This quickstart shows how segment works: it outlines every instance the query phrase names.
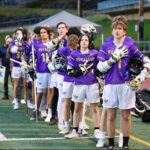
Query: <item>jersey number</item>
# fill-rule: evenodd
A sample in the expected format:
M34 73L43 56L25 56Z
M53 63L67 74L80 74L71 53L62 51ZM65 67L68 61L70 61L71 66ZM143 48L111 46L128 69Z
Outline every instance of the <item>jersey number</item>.
M47 53L43 53L41 55L42 57L42 61L45 62L46 62L46 58L48 58L48 54Z

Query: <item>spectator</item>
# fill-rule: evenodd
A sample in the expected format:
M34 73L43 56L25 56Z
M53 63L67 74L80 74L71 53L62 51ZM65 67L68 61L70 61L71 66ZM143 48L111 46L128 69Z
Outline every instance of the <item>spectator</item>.
M6 35L5 37L5 41L4 46L3 44L0 48L0 67L1 65L6 67L4 82L4 96L1 97L1 99L9 99L9 97L8 92L9 94L8 89L8 81L10 74L10 63L9 59L6 54L7 54L7 47L8 49L10 42L11 44L12 38L10 35Z

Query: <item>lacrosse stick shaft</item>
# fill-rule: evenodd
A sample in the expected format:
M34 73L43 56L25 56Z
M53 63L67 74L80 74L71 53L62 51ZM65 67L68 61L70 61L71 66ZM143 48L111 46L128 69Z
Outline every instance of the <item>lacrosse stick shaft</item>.
M34 79L34 92L35 102L35 106L36 118L36 122L38 122L38 115L37 106L37 102L36 89L36 79ZM32 51L33 65L34 70L35 68L35 61L34 48L32 43Z
M27 90L26 77L26 72L25 74L25 95L26 107L26 115L28 115L28 109L27 96Z
M31 66L24 64L23 63L13 59L10 59L10 61L17 63L21 65L23 65L27 67L31 68Z

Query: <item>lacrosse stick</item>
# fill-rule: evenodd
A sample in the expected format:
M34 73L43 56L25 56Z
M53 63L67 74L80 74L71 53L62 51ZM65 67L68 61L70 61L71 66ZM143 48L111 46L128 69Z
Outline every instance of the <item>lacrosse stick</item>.
M38 122L38 115L37 106L37 102L36 89L36 79L34 79L33 83L34 81L34 89L35 103L35 108L36 118L36 122ZM34 70L35 68L35 61L34 48L32 43L32 51L33 65Z

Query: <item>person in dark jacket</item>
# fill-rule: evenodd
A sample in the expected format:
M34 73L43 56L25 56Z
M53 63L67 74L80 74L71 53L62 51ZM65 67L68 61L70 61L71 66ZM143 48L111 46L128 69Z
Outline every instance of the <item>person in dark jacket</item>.
M5 66L6 68L4 82L4 95L0 98L3 99L9 99L9 97L8 92L9 94L8 89L8 80L11 73L10 70L10 61L6 54L7 54L7 47L8 49L10 42L11 44L12 38L10 35L6 35L5 38L5 43L1 46L0 47L0 66Z

